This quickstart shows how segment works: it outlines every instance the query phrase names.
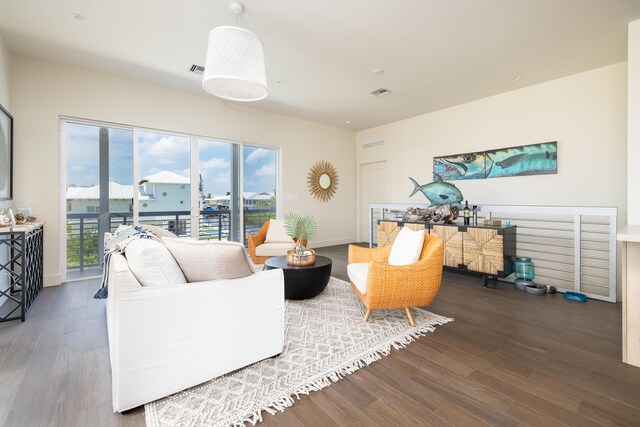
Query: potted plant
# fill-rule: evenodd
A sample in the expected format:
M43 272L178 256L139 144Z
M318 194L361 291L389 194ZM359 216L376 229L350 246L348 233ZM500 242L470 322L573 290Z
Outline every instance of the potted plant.
M305 246L313 236L317 230L317 224L315 218L310 215L302 216L292 212L284 216L284 226L286 234L297 242L295 253L296 257L301 257L313 255L307 264L313 264L315 261L315 254L311 251L306 250Z

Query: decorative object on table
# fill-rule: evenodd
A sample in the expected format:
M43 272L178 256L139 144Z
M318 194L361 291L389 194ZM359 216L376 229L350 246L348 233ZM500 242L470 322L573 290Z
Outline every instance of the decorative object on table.
M338 187L338 183L339 181L337 172L333 165L326 161L322 160L315 163L311 167L307 176L307 180L309 191L314 197L316 199L323 202L330 200L334 195Z
M563 298L566 299L581 302L586 302L588 298L584 294L576 292L565 292Z
M13 118L9 112L0 104L0 200L11 200L13 195Z
M527 257L517 257L514 264L514 274L517 279L521 279L531 281L535 280L535 267L533 262L531 258Z
M476 205L473 205L472 212L473 221L473 225L476 226L478 225L478 209Z
M498 219L485 219L484 221L484 225L487 226L494 226L501 227L502 225L502 220ZM511 224L507 224L508 227Z
M315 251L308 249L300 251L298 249L288 250L286 257L286 263L293 266L307 266L315 264L316 258Z
M0 209L0 227L9 227L13 224L12 219L9 213L10 209Z
M470 221L471 211L468 204L468 201L465 201L465 206L463 210L464 224L465 225L470 225Z
M257 35L243 28L237 27L237 20L244 10L243 4L233 1L230 5L231 12L236 16L236 26L220 26L210 30L202 84L203 89L213 95L223 99L235 101L257 101L265 98L268 93L267 86L263 45Z
M459 215L459 210L457 206L442 205L434 208L435 209L423 208L425 209L411 207L406 210L404 214L405 220L415 222L436 222L443 221L448 224L453 222Z
M557 141L497 149L488 150L480 152L433 157L433 172L448 180L455 180L478 179L498 177L549 174L557 174Z
M454 185L446 182L436 173L434 173L434 181L424 185L420 185L417 181L410 177L409 178L414 185L414 188L409 197L411 197L419 191L431 202L431 207L435 206L456 204L461 202L463 198L462 194L458 188Z
M310 215L302 216L296 213L290 212L284 217L284 229L287 235L296 240L296 247L294 251L287 251L287 262L293 265L311 265L315 260L315 252L305 248L305 244L311 239L317 230L317 224L315 218Z
M19 225L27 222L27 218L24 214L20 213L16 213L18 214L15 214L15 224Z
M434 331L436 327L453 321L453 319L440 316L419 308L412 309L416 327L409 326L401 310L381 310L375 314L375 322L364 323L360 321L364 311L358 298L346 282L331 277L330 283L322 294L312 300L294 301L285 301L285 336L284 351L277 357L267 359L166 398L145 405L146 424L150 426L198 425L202 426L225 425L252 425L262 420L262 411L273 414L292 406L303 395L322 389L390 354L393 348L400 351L421 336ZM336 334L336 330L349 332Z
M26 203L22 202L23 203L16 203L14 204L15 210L17 213L22 213L25 217L30 218L28 217L33 217L33 211Z

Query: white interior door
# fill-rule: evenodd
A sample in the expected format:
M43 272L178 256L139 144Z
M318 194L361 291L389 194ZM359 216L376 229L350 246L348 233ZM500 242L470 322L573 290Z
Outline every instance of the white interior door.
M369 205L373 203L388 203L389 194L387 164L386 160L381 162L370 163L361 165L362 198L361 213L361 241L369 242L370 228L370 216ZM376 237L374 233L374 243L378 243Z

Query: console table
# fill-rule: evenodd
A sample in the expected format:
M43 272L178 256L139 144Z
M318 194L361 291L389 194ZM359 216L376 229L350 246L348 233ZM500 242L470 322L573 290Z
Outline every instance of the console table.
M474 225L442 224L396 220L378 220L378 246L385 246L393 243L402 227L408 227L414 230L424 229L426 233L440 237L444 242L444 266L453 269L476 272L483 274L483 285L487 286L487 276L505 277L513 273L513 262L516 256L516 226L507 226L503 227Z
M43 288L43 222L0 228L0 322L15 320L25 321L26 315Z

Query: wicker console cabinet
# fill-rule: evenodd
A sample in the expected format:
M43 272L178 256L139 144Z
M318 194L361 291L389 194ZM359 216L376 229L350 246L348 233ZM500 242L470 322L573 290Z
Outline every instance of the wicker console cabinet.
M43 222L4 228L0 228L0 322L4 322L18 319L24 321L29 310L43 288Z
M513 273L513 264L516 254L516 227L474 226L466 226L454 224L437 224L421 222L410 222L395 220L378 220L378 246L385 246L393 243L402 226L408 227L414 230L425 229L427 233L441 237L444 242L444 265L449 268L480 273L483 275L483 282L486 287L488 276L499 277L505 277Z

